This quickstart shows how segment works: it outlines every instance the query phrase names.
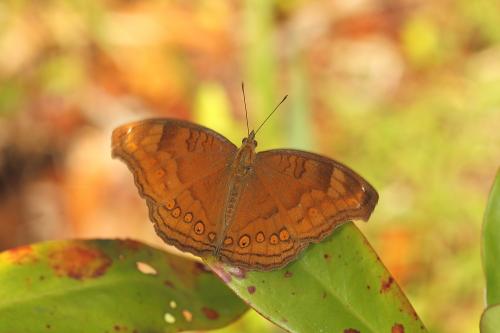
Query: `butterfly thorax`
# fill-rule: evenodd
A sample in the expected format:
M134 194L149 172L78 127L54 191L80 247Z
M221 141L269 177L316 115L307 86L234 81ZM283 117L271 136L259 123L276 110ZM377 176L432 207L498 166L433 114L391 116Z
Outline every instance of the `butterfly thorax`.
M255 162L255 158L256 154L255 150L257 143L254 139L254 132L252 131L247 138L243 138L242 145L239 149L231 166L231 175L228 184L229 187L227 193L223 210L219 233L217 233L216 248L214 252L215 256L217 256L222 246L227 233L234 219L238 204L242 193L247 183L254 171L253 166Z
M233 161L233 166L234 174L239 177L245 177L248 173L252 171L255 162L255 158L256 154L255 150L257 143L251 136L248 138L244 138L242 144L242 145L239 149L234 162Z

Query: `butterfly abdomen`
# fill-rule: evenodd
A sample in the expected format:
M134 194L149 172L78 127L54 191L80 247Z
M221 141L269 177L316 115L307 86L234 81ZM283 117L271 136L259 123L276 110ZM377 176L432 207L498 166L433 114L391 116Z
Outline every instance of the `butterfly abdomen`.
M234 218L235 213L240 199L243 187L243 183L241 177L233 177L230 182L230 184L222 215L222 220L220 224L220 229L217 235L215 254L217 257L219 251L222 246L228 230Z

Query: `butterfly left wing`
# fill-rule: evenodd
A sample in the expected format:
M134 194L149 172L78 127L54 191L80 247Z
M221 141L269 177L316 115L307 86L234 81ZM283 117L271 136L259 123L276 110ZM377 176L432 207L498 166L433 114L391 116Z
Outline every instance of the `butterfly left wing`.
M134 179L140 194L147 202L150 218L155 225L155 230L164 241L182 250L198 255L210 254L214 249L214 240L230 173L229 166L237 150L236 146L219 134L207 128L189 122L172 119L149 119L120 126L112 132L112 154L125 162L134 175Z
M282 267L295 258L302 249L312 242L318 242L330 234L340 224L353 219L368 219L378 200L378 194L369 183L353 171L340 163L322 156L297 150L271 150L257 154L253 172L241 196L236 215L221 251L222 260L244 267L268 270Z

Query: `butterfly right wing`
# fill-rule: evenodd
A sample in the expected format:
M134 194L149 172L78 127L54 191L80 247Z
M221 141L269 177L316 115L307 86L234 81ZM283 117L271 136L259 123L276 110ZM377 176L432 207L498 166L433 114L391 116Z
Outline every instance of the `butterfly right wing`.
M378 200L378 194L370 184L352 170L340 163L322 156L302 151L281 149L262 152L257 154L254 170L241 196L234 222L227 234L228 239L221 252L223 260L252 269L270 270L284 266L293 259L312 242L319 242L327 236L339 225L353 219L368 219Z
M159 236L167 243L175 246L181 250L190 252L196 255L205 255L213 252L216 229L216 224L220 217L230 175L229 167L237 149L232 143L214 131L185 121L170 119L149 119L120 126L112 132L112 155L124 161L133 173L135 182L140 194L147 202L150 218L155 225L155 229Z

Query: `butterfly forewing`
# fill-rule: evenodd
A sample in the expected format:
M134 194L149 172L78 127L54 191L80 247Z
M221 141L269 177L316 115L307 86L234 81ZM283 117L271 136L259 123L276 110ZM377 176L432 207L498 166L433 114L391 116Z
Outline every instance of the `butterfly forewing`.
M237 150L236 146L220 135L206 128L184 121L164 119L152 119L128 124L114 129L112 137L112 154L124 161L133 173L136 184L142 197L146 198L151 219L155 224L156 231L166 242L186 251L199 255L211 253L214 248L213 242L215 238L216 225L219 220L223 209L222 204L230 176L230 164Z
M328 235L338 226L344 222L354 219L368 219L378 199L377 193L371 185L349 168L331 159L307 152L292 150L273 150L257 154L254 171L241 198L236 217L227 235L234 242L228 242L222 252L223 260L247 267L255 267L266 270L283 266L296 257L299 252L311 242L318 242Z

